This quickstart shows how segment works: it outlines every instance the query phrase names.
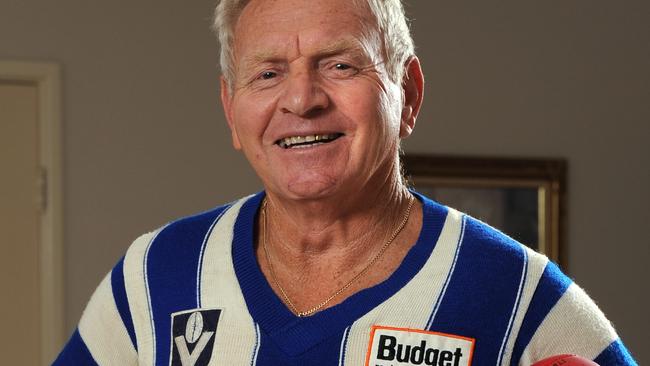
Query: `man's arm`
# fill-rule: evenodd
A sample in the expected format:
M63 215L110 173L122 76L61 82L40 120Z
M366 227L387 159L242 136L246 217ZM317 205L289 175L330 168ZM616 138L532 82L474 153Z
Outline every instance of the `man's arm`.
M515 346L515 353L512 361L521 365L528 365L547 357L560 354L576 354L593 360L601 366L620 365L637 365L637 364L619 338L616 332L604 314L587 294L560 271L554 263L548 263L534 295L523 322L521 330Z
M84 312L77 328L63 350L52 365L137 365L138 355L134 328L126 293L123 268L124 259L122 259L104 279L100 284L91 298Z

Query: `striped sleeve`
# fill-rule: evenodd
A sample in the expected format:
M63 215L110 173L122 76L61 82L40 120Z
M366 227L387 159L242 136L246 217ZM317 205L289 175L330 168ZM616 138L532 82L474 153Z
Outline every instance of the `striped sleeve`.
M76 329L68 342L53 364L53 366L78 365L81 366L93 366L97 364L81 337L78 329Z
M526 314L514 348L511 364L528 365L550 356L562 354L576 354L594 360L601 366L618 365L637 365L621 342L613 327L602 312L586 293L561 272L555 264L548 262Z
M77 328L61 353L53 365L137 365L137 354L134 329L125 288L123 269L123 259L113 269L102 281L88 303Z
M620 338L613 342L604 350L601 353L594 361L600 365L637 365L629 352L620 340Z

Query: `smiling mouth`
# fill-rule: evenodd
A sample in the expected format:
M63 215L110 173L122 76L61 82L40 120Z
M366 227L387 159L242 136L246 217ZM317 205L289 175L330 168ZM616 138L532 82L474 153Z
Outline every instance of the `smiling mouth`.
M315 146L317 145L329 143L337 139L343 135L343 133L333 133L331 134L322 134L299 136L293 136L284 138L277 141L276 140L276 144L282 148L286 149L295 148L302 148Z

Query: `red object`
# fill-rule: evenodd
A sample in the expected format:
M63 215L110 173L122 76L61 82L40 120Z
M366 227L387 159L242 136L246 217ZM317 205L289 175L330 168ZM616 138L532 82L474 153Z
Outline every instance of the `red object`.
M550 357L539 361L530 366L598 366L598 364L590 360L576 355L567 354L563 354Z

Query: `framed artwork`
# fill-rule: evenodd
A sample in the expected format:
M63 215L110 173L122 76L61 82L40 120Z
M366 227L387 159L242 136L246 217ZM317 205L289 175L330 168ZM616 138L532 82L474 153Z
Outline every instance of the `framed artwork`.
M522 243L546 255L554 262L565 265L563 244L565 227L564 223L566 208L566 176L567 164L565 160L557 159L526 159L467 157L432 155L416 155L408 154L402 157L402 164L409 183L419 192L441 203L466 213L497 228Z

